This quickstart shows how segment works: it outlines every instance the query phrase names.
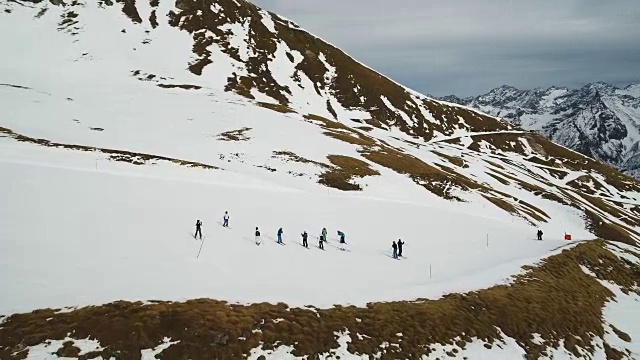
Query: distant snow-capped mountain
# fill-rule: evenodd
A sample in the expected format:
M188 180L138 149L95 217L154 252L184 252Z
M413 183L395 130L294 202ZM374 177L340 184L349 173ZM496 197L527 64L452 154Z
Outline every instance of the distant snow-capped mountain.
M539 88L531 90L520 90L511 86L502 86L477 97L460 98L453 95L439 98L446 101L469 106L490 114L504 118L526 129L539 131L555 142L598 160L614 166L632 176L640 177L640 83L621 88L601 82L586 85L578 89L570 89L562 87Z

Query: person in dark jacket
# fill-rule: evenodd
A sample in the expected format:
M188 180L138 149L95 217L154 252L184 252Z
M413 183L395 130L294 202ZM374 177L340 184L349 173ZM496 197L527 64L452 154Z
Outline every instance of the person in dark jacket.
M400 238L397 243L398 251L398 257L402 257L403 247L404 243L405 244Z
M322 234L319 238L319 242L318 247L323 250L324 250L323 242L324 243L323 235Z
M282 237L283 231L282 227L280 227L277 233L277 243L279 244L283 244Z
M543 234L542 230L539 229L537 232L537 239L541 241L542 240L542 236Z
M195 238L199 235L199 238L202 239L202 233L201 229L202 223L198 218L195 225L196 227L196 231L194 235L194 239Z
M307 248L308 248L308 244L307 239L308 239L308 235L306 231L305 231L301 234L302 238L302 245Z
M393 256L391 256L395 259L399 258L398 257L397 253L398 249L398 247L395 241L393 241L392 246L393 252Z
M344 245L346 244L345 238L345 234L341 231L337 231L337 233L340 239L339 241L340 245L339 246L340 250L344 251L345 249Z

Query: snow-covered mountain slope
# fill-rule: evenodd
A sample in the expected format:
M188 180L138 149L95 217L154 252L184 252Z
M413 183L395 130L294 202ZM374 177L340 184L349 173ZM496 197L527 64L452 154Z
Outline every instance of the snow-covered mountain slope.
M443 97L442 100L470 106L486 113L506 119L523 128L538 131L557 143L615 167L632 176L640 177L640 84L633 84L621 89L605 83L592 83L578 89L552 87L545 89L521 90L508 86L499 87L483 95L461 99L454 96Z
M632 359L640 350L623 339L640 335L613 301L636 301L640 227L640 183L615 170L500 119L455 104L433 100L389 80L287 20L242 1L56 2L0 1L0 109L0 287L9 291L0 298L0 313L8 315L0 326L0 358L99 357L106 358L194 358L367 358L469 357L544 356L589 353L595 358L618 352ZM406 243L403 260L390 258L391 242L402 238ZM330 234L325 252L315 247L322 226ZM192 237L196 218L204 221L202 242ZM337 250L337 230L347 233L347 251ZM232 215L229 230L218 225L225 209ZM286 246L274 244L277 228L284 227ZM297 245L304 230L310 233L310 249ZM259 226L263 244L256 247L253 232ZM544 241L534 241L536 229L544 230Z

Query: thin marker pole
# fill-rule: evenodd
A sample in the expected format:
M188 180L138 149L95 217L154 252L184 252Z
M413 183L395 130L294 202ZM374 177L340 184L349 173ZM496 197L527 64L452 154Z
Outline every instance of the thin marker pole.
M197 258L199 258L200 252L201 252L204 241L204 238L201 242L201 246L197 256Z

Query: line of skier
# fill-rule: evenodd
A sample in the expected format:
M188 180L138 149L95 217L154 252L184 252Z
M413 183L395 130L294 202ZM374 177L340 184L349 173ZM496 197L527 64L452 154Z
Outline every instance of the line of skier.
M400 239L397 242L393 240L392 247L393 255L391 256L395 259L399 259L402 255L404 242ZM324 226L318 239L318 248L324 251L324 243L327 242L327 230ZM343 251L345 250L346 240L346 234L338 229L337 234L339 237L339 249ZM194 236L194 238L198 238L202 241L202 227L203 223L198 218L195 225L196 229ZM255 228L254 239L257 246L261 245L261 234L258 227ZM308 248L308 234L305 229L301 234L303 247ZM282 238L284 232L282 227L280 227L277 232L277 243L283 245L284 245ZM228 211L224 211L222 227L229 227L229 216Z
M323 228L320 235L318 239L319 240L318 247L319 249L324 250L324 243L327 242L327 229ZM344 251L345 250L344 246L346 245L345 234L341 231L337 231L337 235L339 236L339 242L340 246L339 249ZM302 241L302 246L308 249L308 238L309 236L306 230L301 233ZM283 241L282 236L284 232L282 227L280 227L277 232L277 238L276 243L284 245ZM256 227L255 234L255 241L256 245L260 245L262 243L261 239L261 235L258 227Z

